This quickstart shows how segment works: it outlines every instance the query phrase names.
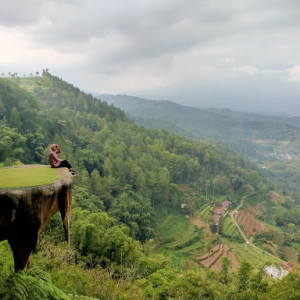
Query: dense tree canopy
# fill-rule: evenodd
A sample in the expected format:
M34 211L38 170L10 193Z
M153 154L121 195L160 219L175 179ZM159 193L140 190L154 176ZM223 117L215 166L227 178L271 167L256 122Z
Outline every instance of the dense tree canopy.
M83 92L45 71L42 77L0 79L0 166L8 166L16 164L46 163L49 146L53 143L59 144L62 150L61 157L67 159L80 174L75 180L73 191L74 206L72 220L72 249L66 250L59 237L59 218L52 218L46 230L38 259L40 267L50 273L56 285L63 290L101 298L140 299L146 298L161 299L175 298L184 299L218 298L223 295L225 299L255 299L257 295L266 300L280 285L275 284L269 290L266 285L256 284L259 276L246 264L242 264L239 272L231 276L226 270L226 263L222 275L203 271L197 272L174 269L169 260L162 255L154 253L151 238L155 237L153 218L155 212L175 209L179 210L184 197L178 188L178 184L186 184L199 192L199 198L188 198L190 212L207 202L214 203L218 195L237 203L243 195L256 194L255 201L270 201L265 184L255 166L241 157L215 143L194 140L169 133L165 130L149 130L137 126L125 116L124 112ZM282 244L287 238L296 241L299 223L299 204L286 201L285 206L281 205L276 215L276 222L287 228L289 237L283 236ZM31 293L40 293L59 299L69 299L63 293L55 290L60 296L54 297L49 288L51 280L46 278L42 289L34 274L27 274L31 278L26 286L21 277L15 277L10 283ZM101 289L92 283L86 289L88 280L101 281L106 286ZM294 284L300 278L296 275L290 281L296 296L299 292ZM288 205L295 208L291 217L286 219ZM68 283L64 281L63 272L69 272ZM280 234L274 233L271 239L280 239ZM9 248L0 244L4 253ZM0 296L9 293L0 289ZM3 279L9 273L0 273ZM262 233L260 239L267 238ZM1 265L7 264L0 260Z

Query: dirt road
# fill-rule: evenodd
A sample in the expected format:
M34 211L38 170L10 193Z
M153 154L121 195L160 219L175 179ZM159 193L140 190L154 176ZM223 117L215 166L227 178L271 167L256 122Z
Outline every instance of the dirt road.
M251 247L259 251L263 252L268 255L275 259L279 260L284 263L288 263L287 262L262 249L258 247L249 241L248 240L246 236L236 221L234 212L239 210L242 206L244 202L244 200L249 196L245 196L243 197L242 198L240 204L231 212L229 214L234 224L241 234L241 235L245 241L246 244Z

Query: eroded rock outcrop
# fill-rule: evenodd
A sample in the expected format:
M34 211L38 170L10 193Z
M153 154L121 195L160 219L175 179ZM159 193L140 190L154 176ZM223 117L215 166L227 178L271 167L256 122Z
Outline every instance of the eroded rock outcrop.
M70 236L69 230L70 224L70 215L72 196L72 184L73 178L67 175L64 179L57 180L50 184L41 186L34 187L18 188L0 189L0 241L7 239L13 252L16 271L23 269L30 263L31 254L36 248L39 235L48 220L59 211L61 215L66 235L66 239L69 244Z

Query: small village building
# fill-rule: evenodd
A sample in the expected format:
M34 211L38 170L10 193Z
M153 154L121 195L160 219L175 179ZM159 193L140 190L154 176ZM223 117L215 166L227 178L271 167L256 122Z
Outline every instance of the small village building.
M225 216L226 215L226 211L222 208L220 207L218 207L214 209L212 217L213 221L215 225L218 225L220 221L220 218Z
M226 212L223 208L219 207L218 207L214 209L213 214L219 216L223 216L227 213Z
M187 207L187 204L186 203L182 203L181 205L181 209L183 209Z
M272 264L273 265L266 266L264 269L266 273L270 276L275 279L281 279L290 272L288 272L288 271L279 266Z
M223 202L220 204L220 207L227 208L231 205L231 202L227 200Z

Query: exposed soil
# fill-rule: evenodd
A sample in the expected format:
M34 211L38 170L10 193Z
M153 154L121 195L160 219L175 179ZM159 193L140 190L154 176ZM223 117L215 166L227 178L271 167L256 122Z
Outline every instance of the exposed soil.
M191 222L199 228L202 229L205 235L205 237L204 237L206 241L209 241L213 236L210 230L209 224L205 222L200 220L200 219L196 217L192 217L190 220Z
M204 237L206 241L210 241L208 240L212 239L213 235L209 234Z
M220 272L222 268L222 260L223 256L228 258L230 262L229 266L229 270L231 270L235 269L239 267L239 263L237 259L231 251L230 253L228 246L224 244L220 243L218 243L208 252L201 256L197 258L197 261L207 268L211 268L217 271L218 272Z
M177 184L178 189L186 194L184 195L187 196L192 196L192 197L200 193L189 185L187 184Z
M238 214L236 219L239 224L243 225L243 230L248 238L260 232L264 229L262 225L255 218L255 217L258 213L258 209L254 206L248 205L247 209L243 210L241 210Z
M275 203L279 203L281 199L281 197L277 192L273 191L269 191L268 194L272 199L273 202Z
M187 184L177 184L179 190L183 192L191 192L193 189Z
M210 234L210 232L209 225L205 222L201 221L199 218L193 217L190 220L191 222L199 228L203 230L206 234Z

